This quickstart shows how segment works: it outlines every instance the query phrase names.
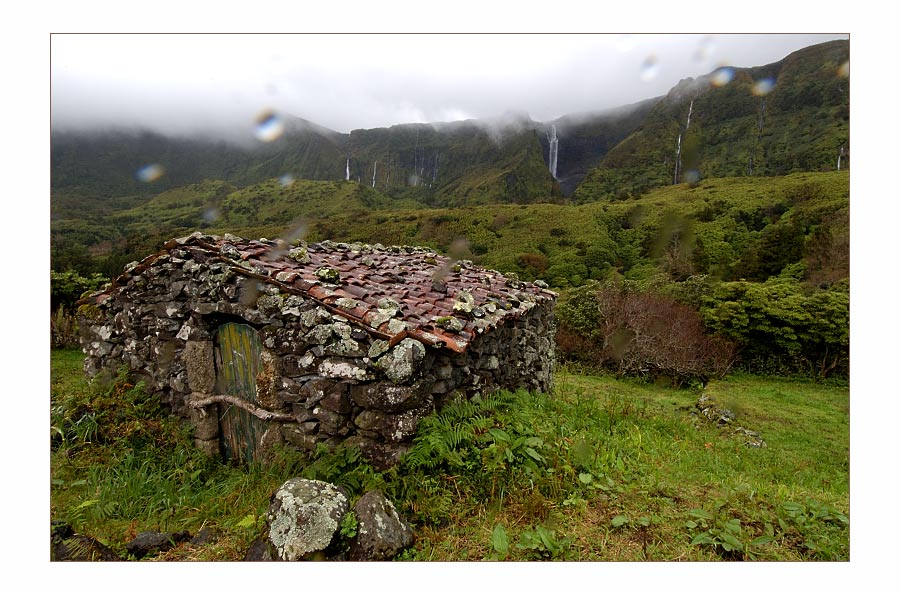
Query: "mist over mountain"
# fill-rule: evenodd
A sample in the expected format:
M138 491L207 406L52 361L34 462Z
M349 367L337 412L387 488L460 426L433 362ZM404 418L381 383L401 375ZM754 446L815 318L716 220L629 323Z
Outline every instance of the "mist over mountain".
M664 96L610 110L572 114L546 122L535 121L527 113L511 111L495 118L393 126L340 133L301 118L272 112L257 118L254 140L248 143L203 136L167 136L156 132L116 129L87 132L52 131L51 164L54 218L73 216L70 205L107 212L108 199L130 197L127 204L136 204L160 192L205 180L219 180L240 187L276 178L285 180L352 181L398 199L409 199L431 206L561 201L570 196L581 202L629 196L657 186L694 181L703 177L777 175L798 171L835 169L840 155L846 168L849 162L849 82L848 77L849 41L837 40L805 48L771 64L752 68L724 67L696 79L684 79Z

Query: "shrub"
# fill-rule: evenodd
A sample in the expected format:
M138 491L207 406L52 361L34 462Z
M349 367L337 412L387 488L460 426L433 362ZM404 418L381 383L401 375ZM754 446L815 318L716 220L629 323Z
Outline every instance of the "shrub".
M523 253L518 256L518 263L529 277L538 277L546 271L549 263L548 258L542 254L532 253Z
M570 294L558 308L559 331L556 339L562 356L603 366L621 375L634 375L670 379L676 386L686 382L724 376L733 364L736 352L733 343L722 337L709 335L696 310L654 290L640 288L636 283L592 284ZM585 348L589 349L590 356L583 355ZM573 347L579 348L577 352L566 351Z
M97 290L109 280L96 273L88 278L73 270L63 272L51 271L50 275L51 297L51 311L56 312L60 306L64 306L70 312L75 303L84 293Z
M86 278L76 271L70 270L61 273L51 270L51 318L50 322L51 338L51 346L55 348L73 347L78 345L78 324L73 313L75 304L80 297L89 292L95 291L108 281L98 273Z
M708 327L735 341L741 349L742 364L750 371L765 373L804 373L818 379L834 374L845 375L849 372L849 290L845 284L838 284L826 290L805 290L800 281L787 273L763 283L738 282L722 283L706 301L700 312Z

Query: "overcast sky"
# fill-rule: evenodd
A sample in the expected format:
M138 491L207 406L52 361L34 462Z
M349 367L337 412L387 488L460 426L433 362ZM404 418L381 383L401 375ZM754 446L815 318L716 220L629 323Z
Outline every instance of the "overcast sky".
M617 107L664 94L682 78L704 75L723 65L747 67L769 64L802 47L848 35L810 34L658 34L473 35L201 34L52 34L51 39L51 124L55 130L113 125L149 127L164 132L224 130L233 135L252 135L254 119L265 110L298 116L340 132L414 122L429 122L496 117L509 110L526 112L536 121L548 121L566 114Z

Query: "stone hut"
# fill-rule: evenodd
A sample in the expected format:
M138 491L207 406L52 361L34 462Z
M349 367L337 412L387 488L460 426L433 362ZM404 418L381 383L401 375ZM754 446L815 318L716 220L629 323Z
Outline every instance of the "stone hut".
M312 451L319 445L354 444L380 468L391 466L410 445L420 419L450 400L502 388L550 391L555 351L553 309L556 297L541 281L531 284L420 248L326 242L294 246L283 242L197 234L167 242L161 251L129 266L111 285L83 300L80 311L86 373L90 375L126 367L177 414L191 421L197 445L210 454L237 460L263 460L277 443Z

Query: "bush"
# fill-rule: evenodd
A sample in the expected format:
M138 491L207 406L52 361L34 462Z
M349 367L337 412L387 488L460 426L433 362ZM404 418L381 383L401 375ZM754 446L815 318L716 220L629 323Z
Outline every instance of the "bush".
M75 271L71 270L61 273L51 270L51 346L55 348L78 347L78 325L74 312L75 303L86 293L97 290L109 280L98 274L86 277Z
M109 280L96 273L87 278L74 270L59 272L51 270L50 276L51 294L51 312L56 312L60 306L64 306L70 312L77 301L84 293L97 290Z
M622 375L647 376L656 379L666 377L677 386L686 382L724 376L732 366L736 353L734 345L723 337L709 335L697 311L688 305L680 303L656 290L641 288L638 284L626 282L590 285L569 294L557 309L559 328L557 339L560 352L565 358L601 366Z
M818 379L831 375L845 376L849 371L849 290L846 284L838 284L826 290L806 290L798 279L786 274L763 283L738 282L722 283L706 301L700 311L707 326L735 341L741 349L742 364L748 371L762 373L803 373Z

